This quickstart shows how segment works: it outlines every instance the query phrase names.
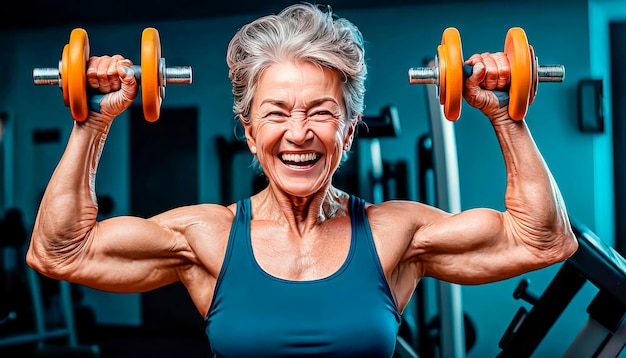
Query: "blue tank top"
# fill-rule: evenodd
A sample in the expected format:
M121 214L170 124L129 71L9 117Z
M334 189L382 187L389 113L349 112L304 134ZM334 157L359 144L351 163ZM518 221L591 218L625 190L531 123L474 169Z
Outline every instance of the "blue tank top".
M249 198L238 202L236 215L231 230L225 257L216 285L213 300L205 320L205 330L215 357L283 357L287 356L344 357L392 357L401 317L397 310L377 255L365 211L365 201L352 196L350 200L352 235L349 253L344 263L334 274L322 279L306 281L290 281L271 276L262 269L254 258L250 236L251 211Z

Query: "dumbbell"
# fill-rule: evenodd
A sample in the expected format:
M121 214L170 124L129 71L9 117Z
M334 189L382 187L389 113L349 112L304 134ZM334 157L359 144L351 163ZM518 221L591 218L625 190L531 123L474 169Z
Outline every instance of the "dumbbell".
M35 85L57 85L62 89L65 106L69 106L73 118L77 121L84 121L88 114L88 104L86 72L86 64L89 58L90 47L87 32L81 28L77 28L71 31L69 43L64 46L61 59L57 68L34 68L33 73L33 78ZM166 84L190 84L192 80L192 70L190 66L165 67L165 59L161 57L161 48L159 34L155 28L145 28L142 33L141 46L141 66L131 65L141 89L142 104L145 120L153 122L159 118L161 104L164 97Z
M524 29L517 27L508 29L503 50L508 59L511 69L509 88L509 114L513 120L522 120L526 114L528 106L533 103L536 94L538 82L563 82L565 71L564 65L556 65L540 66L532 48L529 44ZM440 102L444 107L444 114L448 120L454 121L459 119L463 94L463 80L471 74L472 66L464 64L459 31L455 28L451 27L444 30L441 43L438 47L434 67L417 67L409 69L409 84L434 84L438 86L438 95Z

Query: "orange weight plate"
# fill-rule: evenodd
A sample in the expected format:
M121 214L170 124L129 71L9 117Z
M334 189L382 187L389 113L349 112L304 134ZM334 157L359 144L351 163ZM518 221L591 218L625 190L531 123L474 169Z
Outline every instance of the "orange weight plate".
M87 33L84 29L76 28L71 32L70 36L68 56L69 62L67 66L67 83L70 108L73 118L78 121L84 121L88 115L86 84L86 65L89 55L89 46Z
M463 58L459 31L455 28L450 27L445 30L442 37L443 52L445 53L445 94L444 113L447 119L455 122L460 116L462 102L463 86Z
M154 122L159 118L162 99L161 88L163 84L160 82L159 71L161 55L160 38L157 30L153 28L145 28L142 34L141 53L141 72L142 100L145 119L150 122Z
M531 88L529 96L529 102L528 100L529 105L533 103L537 92L537 88L539 80L538 79L538 61L536 56L535 56L533 47L529 44L530 57L532 70L531 73Z
M443 49L443 45L439 45L437 48L438 55L437 56L438 80L439 96L439 101L442 106L445 102L446 84L446 54Z
M509 61L511 69L509 114L513 120L522 120L526 114L531 91L531 85L532 69L529 46L525 32L520 27L513 27L507 33L504 51Z
M64 105L69 106L70 104L69 99L68 80L69 70L68 72L69 52L69 44L66 44L63 49L61 62L60 65L61 83L61 87L63 95Z

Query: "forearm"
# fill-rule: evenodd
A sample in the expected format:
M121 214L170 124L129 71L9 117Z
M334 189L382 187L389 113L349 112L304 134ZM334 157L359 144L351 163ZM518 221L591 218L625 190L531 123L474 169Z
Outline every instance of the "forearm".
M508 119L492 120L504 157L507 173L507 184L505 198L506 218L510 218L508 225L509 232L526 243L541 250L554 249L557 253L561 249L560 245L570 246L573 239L565 205L559 189L553 177L537 147L524 121L515 121Z
M94 121L82 123L75 123L64 153L50 180L42 198L34 226L28 254L28 264L44 271L48 271L52 268L61 269L73 255L80 251L84 241L95 224L98 212L95 191L96 170L108 131L108 125Z

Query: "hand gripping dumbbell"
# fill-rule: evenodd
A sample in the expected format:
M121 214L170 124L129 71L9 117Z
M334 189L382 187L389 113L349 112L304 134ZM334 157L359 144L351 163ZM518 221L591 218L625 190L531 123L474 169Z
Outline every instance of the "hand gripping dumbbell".
M62 89L65 106L69 106L73 118L78 121L83 121L87 118L88 112L87 84L86 75L86 64L89 58L89 43L87 33L84 29L76 28L71 32L69 43L64 46L61 59L58 68L34 68L33 73L34 85L57 85ZM192 80L192 71L191 66L166 67L165 59L161 57L161 48L159 34L155 28L147 28L143 30L141 44L141 66L131 65L138 83L141 85L143 113L146 120L152 122L156 121L159 117L161 104L164 97L166 84L190 84Z
M540 66L532 48L529 44L524 29L517 27L512 27L507 33L504 48L504 52L508 59L511 69L509 88L509 114L513 120L522 120L526 114L528 106L533 102L536 94L538 82L563 82L565 70L563 65ZM444 107L444 114L448 120L454 121L459 119L463 94L463 80L471 74L472 67L464 63L459 32L456 28L449 27L444 31L441 43L438 47L434 67L409 68L409 84L434 84L438 86L438 95L440 102Z

